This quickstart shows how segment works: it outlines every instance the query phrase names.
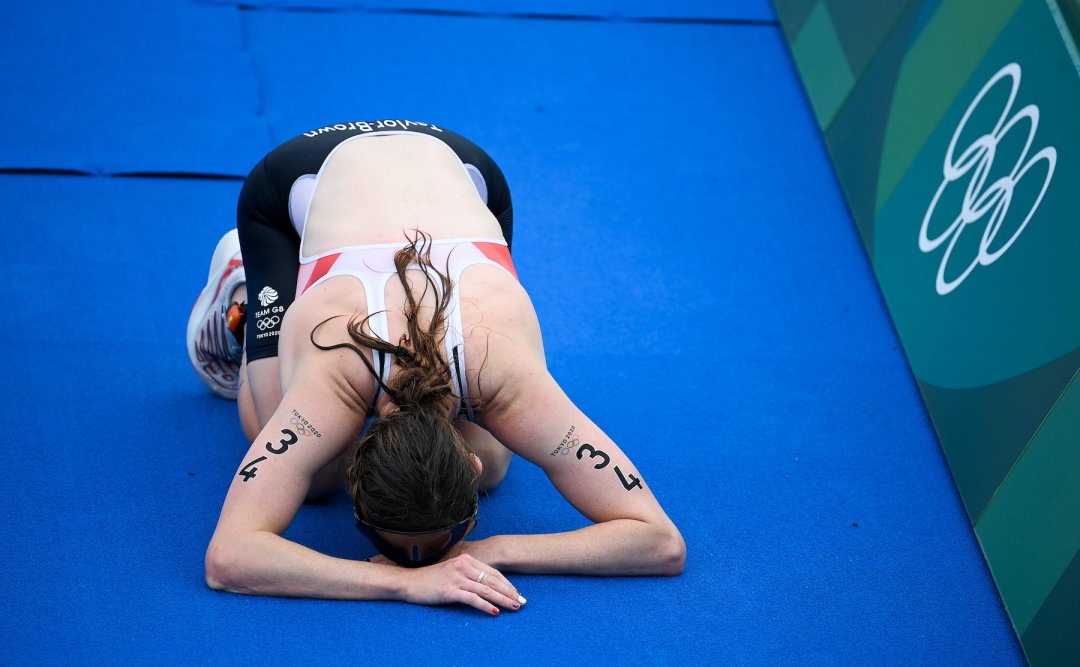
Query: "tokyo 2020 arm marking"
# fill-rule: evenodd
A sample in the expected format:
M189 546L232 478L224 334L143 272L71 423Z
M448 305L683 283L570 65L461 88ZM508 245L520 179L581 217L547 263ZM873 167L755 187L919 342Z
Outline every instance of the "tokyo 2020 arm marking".
M590 462L595 470L602 470L608 467L611 462L610 455L588 443L582 443L575 434L577 426L571 425L561 442L549 455L553 456L566 455L572 450L577 450L575 455L578 460ZM614 465L612 470L618 478L626 491L643 488L641 479L632 473L624 474L618 465Z
M293 415L290 419L290 427L279 429L283 437L276 444L271 441L265 442L264 448L270 455L279 456L286 454L293 445L302 444L302 440L307 440L321 438L321 434L316 427L306 420L298 411L292 410ZM257 476L258 466L261 462L269 460L269 456L260 456L245 464L238 473L245 483Z

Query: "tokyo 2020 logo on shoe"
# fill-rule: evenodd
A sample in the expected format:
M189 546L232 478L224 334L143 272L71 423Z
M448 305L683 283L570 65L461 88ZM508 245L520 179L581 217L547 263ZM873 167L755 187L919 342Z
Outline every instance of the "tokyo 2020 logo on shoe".
M268 286L264 286L260 291L257 296L262 307L267 307L276 301L279 297L278 293L272 288Z
M1057 152L1053 146L1044 147L1030 156L1040 118L1039 108L1031 103L1010 116L1021 82L1021 69L1018 63L1009 63L987 81L968 107L953 135L945 155L942 180L924 216L918 238L919 250L930 254L946 243L936 278L936 290L939 295L947 295L961 285L978 266L989 266L1000 258L1017 240L1039 208L1055 171ZM957 156L957 145L971 118L990 91L1003 80L1011 86L1006 103L992 129L976 139ZM1014 191L1032 167L1045 160L1047 169L1037 197L1018 205L1028 207L1024 218L1004 242L997 238L1013 203ZM965 188L959 212L942 232L931 235L930 228L941 229L934 223L942 196L955 182ZM982 225L982 235L973 258L952 257L962 235L978 223ZM1015 161L1007 173L987 183L997 158ZM1027 125L1027 135L1021 150L1015 152L1020 142L1014 137L1007 141L1005 136L1023 122ZM1014 153L997 154L1004 143ZM974 244L968 243L962 247L973 248Z

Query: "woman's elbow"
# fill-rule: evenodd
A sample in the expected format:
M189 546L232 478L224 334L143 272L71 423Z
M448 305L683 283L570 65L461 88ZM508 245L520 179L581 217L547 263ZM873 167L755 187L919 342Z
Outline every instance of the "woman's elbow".
M684 569L686 554L686 547L685 542L678 530L673 527L666 532L657 551L657 555L655 564L657 568L656 574L663 576L676 576L681 574Z
M206 583L209 588L220 591L234 591L241 588L242 570L235 549L231 549L227 541L217 538L211 541L206 553L204 562Z

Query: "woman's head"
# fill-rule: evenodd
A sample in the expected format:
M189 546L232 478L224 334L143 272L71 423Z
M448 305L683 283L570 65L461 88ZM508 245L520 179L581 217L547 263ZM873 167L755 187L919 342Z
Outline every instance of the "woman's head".
M428 531L446 528L472 516L476 510L479 475L473 456L463 438L446 415L431 409L408 405L400 405L385 416L374 420L359 445L349 472L349 482L358 518L374 526L393 531Z

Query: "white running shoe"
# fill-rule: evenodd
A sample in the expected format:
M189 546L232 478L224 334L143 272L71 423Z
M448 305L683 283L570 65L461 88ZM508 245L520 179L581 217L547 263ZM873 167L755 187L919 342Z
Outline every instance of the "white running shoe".
M217 244L211 262L207 283L198 298L190 314L187 330L187 347L190 361L197 374L213 393L223 398L235 400L237 396L243 348L228 326L231 296L237 287L245 282L245 274L237 232L234 228L224 235Z

